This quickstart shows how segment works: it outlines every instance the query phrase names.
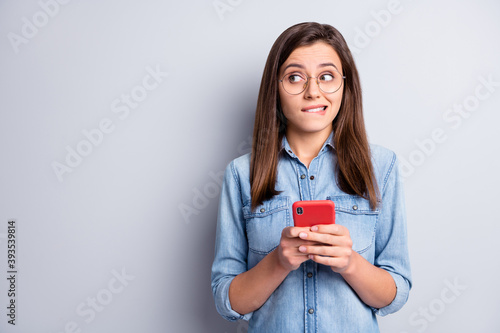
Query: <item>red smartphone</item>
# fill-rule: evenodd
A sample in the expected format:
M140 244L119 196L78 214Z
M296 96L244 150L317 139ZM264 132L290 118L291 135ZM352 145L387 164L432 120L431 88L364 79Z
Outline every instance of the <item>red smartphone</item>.
M298 227L309 227L314 225L323 224L331 224L335 223L335 206L333 201L329 200L307 200L305 201L300 201L294 202L292 206L293 212L294 225Z

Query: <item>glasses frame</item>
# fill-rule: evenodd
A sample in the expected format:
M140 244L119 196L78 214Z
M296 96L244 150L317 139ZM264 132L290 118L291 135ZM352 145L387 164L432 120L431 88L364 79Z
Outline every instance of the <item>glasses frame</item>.
M307 79L306 84L305 82L304 88L301 92L297 93L294 94L287 91L284 85L284 78L288 75L292 74L294 73L290 73L283 75L282 79L278 80L282 85L284 91L291 95L298 95L304 92L307 88L309 84L309 80L312 79L316 79L316 84L317 82L318 87L323 93L330 94L337 92L343 85L344 81L346 77L336 70L332 70L338 73L341 77L342 80L340 86L335 91L331 92L327 92L322 89L320 84L319 81L318 77L311 77L307 75L306 74ZM324 73L320 73L320 75L322 74Z

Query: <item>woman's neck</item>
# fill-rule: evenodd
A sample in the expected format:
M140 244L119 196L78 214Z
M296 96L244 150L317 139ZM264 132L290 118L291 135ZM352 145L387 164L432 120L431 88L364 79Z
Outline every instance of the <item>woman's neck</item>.
M286 137L289 144L293 152L299 159L303 163L309 168L310 163L318 154L325 141L326 141L332 130L331 128L318 132L313 133L290 131L288 128L286 132Z

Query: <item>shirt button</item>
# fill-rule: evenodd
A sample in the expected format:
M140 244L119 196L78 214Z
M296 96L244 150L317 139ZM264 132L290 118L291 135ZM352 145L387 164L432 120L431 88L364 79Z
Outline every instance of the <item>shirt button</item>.
M310 180L314 180L314 176L310 176Z
M356 206L355 204L352 208L354 209L352 210L357 210L358 208L357 204Z
M303 174L299 177L302 179L305 179L306 175L305 177L305 174Z
M314 275L310 272L308 274L307 272L307 277L310 278Z
M261 208L260 211L262 213L266 212L265 211L265 208Z
M290 150L287 151L290 153L292 153L292 151Z
M309 314L313 314L314 313L314 309L310 308L308 311Z

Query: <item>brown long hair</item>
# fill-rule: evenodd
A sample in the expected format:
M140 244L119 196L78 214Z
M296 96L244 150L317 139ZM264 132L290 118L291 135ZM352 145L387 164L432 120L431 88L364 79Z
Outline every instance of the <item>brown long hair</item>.
M333 121L334 143L337 156L337 183L340 189L345 193L358 195L368 200L373 210L377 205L378 190L371 160L371 155L366 133L362 109L362 99L360 82L354 60L345 40L338 30L329 25L312 22L296 24L284 31L277 39L273 45L268 56L264 70L260 87L256 110L251 157L250 174L252 208L280 193L275 188L280 147L286 128L286 119L281 110L278 88L278 74L281 66L296 48L313 44L317 42L324 42L332 46L340 58L345 78L343 95L339 112Z

